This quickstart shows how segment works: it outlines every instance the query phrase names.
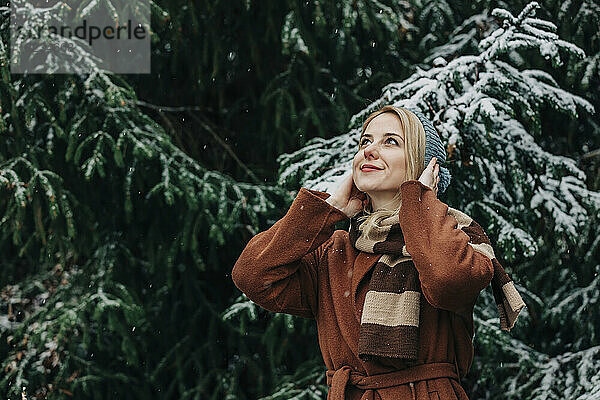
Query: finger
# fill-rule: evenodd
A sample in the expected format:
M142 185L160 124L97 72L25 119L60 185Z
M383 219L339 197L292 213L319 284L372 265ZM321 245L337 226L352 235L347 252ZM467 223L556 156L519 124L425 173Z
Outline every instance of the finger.
M352 191L353 181L353 177L352 172L345 177L345 178L342 183L341 187L341 191L342 197L346 198L344 199L349 199Z
M350 183L351 187L350 192L350 198L357 198L361 199L364 197L365 197L363 192L360 191L357 187L354 182L353 175L351 174L349 180L350 178Z
M432 172L432 167L433 157L426 166L424 170L424 172L427 172L431 170Z
M432 167L431 168L433 169L437 161L436 157L432 157L427 167L428 168Z

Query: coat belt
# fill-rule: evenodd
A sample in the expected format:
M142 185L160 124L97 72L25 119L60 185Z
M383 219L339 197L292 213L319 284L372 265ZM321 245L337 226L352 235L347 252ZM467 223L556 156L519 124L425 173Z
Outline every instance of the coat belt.
M459 379L455 364L443 362L419 364L408 368L380 374L368 375L355 371L350 366L345 365L336 370L326 370L327 384L330 388L329 400L344 400L346 386L350 384L358 388L366 391L361 398L361 400L375 400L375 395L374 390L396 386L412 382L444 377Z

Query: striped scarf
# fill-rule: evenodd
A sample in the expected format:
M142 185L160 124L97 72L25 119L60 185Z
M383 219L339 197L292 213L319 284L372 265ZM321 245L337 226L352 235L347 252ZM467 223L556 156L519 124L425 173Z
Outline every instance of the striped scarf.
M379 226L373 228L368 239L359 227L364 221L358 222L357 218L366 214L362 210L350 220L349 238L353 246L358 250L382 255L374 266L364 303L360 326L359 343L359 357L364 360L369 360L374 356L404 359L408 365L416 363L418 345L421 289L418 272L406 247L397 214L380 221ZM449 206L447 213L456 218L458 225L469 237L468 245L491 259L494 269L491 285L496 304L499 312L501 329L507 331L512 328L520 311L525 305L513 282L496 258L490 241L479 224L466 214Z

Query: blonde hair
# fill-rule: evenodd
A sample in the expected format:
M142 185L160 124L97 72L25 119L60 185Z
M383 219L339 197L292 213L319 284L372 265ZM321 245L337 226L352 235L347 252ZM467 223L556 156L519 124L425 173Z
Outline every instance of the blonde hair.
M379 227L378 222L393 215L398 215L401 205L401 196L400 185L405 181L419 178L425 168L425 152L426 136L423 126L417 116L409 110L403 108L390 105L386 105L369 115L362 126L361 136L365 132L368 125L375 117L386 112L392 112L398 116L404 134L405 144L405 154L406 160L404 181L399 183L397 192L391 201L393 203L398 202L398 206L392 210L384 209L372 211L372 201L368 195L369 201L366 207L363 207L364 215L358 218L358 221L365 221L361 226L361 230L368 238L372 229Z

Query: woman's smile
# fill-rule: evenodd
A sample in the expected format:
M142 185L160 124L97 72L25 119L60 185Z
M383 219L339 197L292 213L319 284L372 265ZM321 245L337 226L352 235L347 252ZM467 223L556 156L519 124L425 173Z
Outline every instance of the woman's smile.
M378 169L370 167L363 167L362 171L365 172L371 172L380 171L380 169Z
M383 168L372 164L363 164L362 168L361 166L361 171L366 172L372 171L376 171L383 170Z

